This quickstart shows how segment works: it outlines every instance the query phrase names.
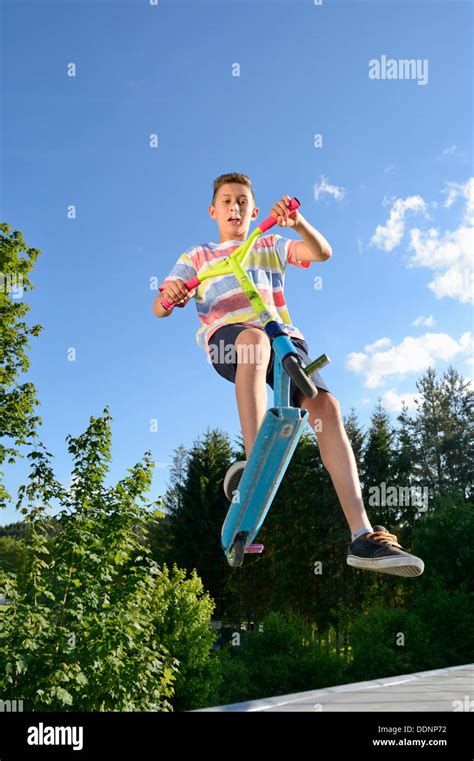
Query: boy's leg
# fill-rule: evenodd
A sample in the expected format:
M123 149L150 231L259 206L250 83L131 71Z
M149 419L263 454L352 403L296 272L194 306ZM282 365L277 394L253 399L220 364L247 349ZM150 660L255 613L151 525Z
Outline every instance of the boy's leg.
M237 367L235 379L237 402L247 460L249 459L258 431L261 425L267 409L266 375L271 352L270 340L267 335L262 329L250 327L240 332L235 341L235 345L237 353Z
M298 391L296 405L309 411L309 423L317 435L322 462L329 473L349 526L352 536L362 530L371 531L372 528L364 507L356 463L352 448L343 425L339 402L329 391L318 389L318 396L311 400Z
M310 424L317 433L322 461L330 475L352 534L352 541L349 546L347 564L358 569L387 573L407 577L416 577L424 572L424 563L422 559L406 552L398 542L396 536L389 533L384 526L376 526L372 528L364 507L354 454L343 425L339 403L329 391L319 389L318 397L310 400L297 391L296 404L308 410Z

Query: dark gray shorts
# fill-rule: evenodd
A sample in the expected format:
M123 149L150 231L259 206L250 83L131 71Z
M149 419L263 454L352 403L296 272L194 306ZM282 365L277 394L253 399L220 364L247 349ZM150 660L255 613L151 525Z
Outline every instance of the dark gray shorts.
M233 361L221 361L225 351L225 347L235 345L235 341L240 332L252 326L247 325L240 323L225 325L219 328L211 337L209 343L209 347L215 346L213 359L213 352L211 352L210 358L213 365L217 372L228 381L235 383L235 379L237 366L237 358ZM289 337L294 345L304 364L307 365L311 360L308 353L309 347L304 339ZM272 348L266 376L266 381L273 390L274 350ZM314 371L310 376L315 384L318 388L329 392L329 389L318 371ZM298 390L292 379L290 381L290 395L291 405L295 407L299 407L296 398Z

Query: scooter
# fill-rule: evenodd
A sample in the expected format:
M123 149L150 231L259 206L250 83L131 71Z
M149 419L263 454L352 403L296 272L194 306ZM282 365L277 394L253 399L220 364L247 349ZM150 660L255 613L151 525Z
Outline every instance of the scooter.
M290 339L278 322L274 320L259 292L244 269L244 262L255 240L276 224L277 219L270 215L258 225L244 242L230 255L222 261L210 266L199 278L195 276L186 281L185 285L188 290L195 288L205 279L233 272L260 319L274 351L274 404L267 411L260 427L249 458L237 489L233 493L232 501L221 530L221 544L229 564L233 567L241 567L245 554L263 552L264 545L252 543L263 523L292 457L305 425L309 412L303 408L292 407L290 401L290 378L307 398L316 398L318 391L310 376L312 372L328 364L331 360L325 353L305 366ZM288 207L289 214L301 205L297 198L292 198ZM166 310L175 305L164 298L161 303Z

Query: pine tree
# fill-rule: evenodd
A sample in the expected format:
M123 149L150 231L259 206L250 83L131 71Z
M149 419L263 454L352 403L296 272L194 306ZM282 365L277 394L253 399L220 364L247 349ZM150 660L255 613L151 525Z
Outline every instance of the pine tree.
M472 403L473 395L468 382L464 381L454 368L450 367L441 380L437 379L435 370L431 367L417 383L421 396L416 417L411 426L414 442L417 449L420 479L429 490L431 497L453 493L458 493L465 499L472 497L473 428L472 415Z
M445 474L442 465L442 453L443 419L445 412L442 392L436 378L436 371L430 367L422 378L417 381L417 388L421 395L421 401L418 405L419 411L415 423L415 433L417 440L420 462L425 483L431 490L445 493Z
M416 520L420 515L416 501L416 494L423 494L423 484L420 478L419 455L416 443L416 439L413 434L414 426L414 421L409 414L408 407L403 401L401 413L396 417L399 425L394 446L393 471L393 483L397 488L400 497L399 501L400 513L399 521L403 530L403 541L410 541L413 528Z
M221 547L221 529L229 504L223 491L223 481L225 474L233 459L231 446L227 435L218 430L208 430L202 439L198 438L189 452L182 449L178 450L173 461L172 481L163 498L163 504L169 513L163 520L162 528L154 538L154 558L159 562L166 562L169 566L174 562L181 568L190 570L195 569L216 602L216 618L223 615L223 594L226 572L231 571ZM160 536L164 539L162 544L157 543Z
M451 365L443 376L441 387L444 397L445 420L444 429L444 435L441 450L445 474L451 490L460 494L463 498L472 501L473 497L472 487L473 475L474 451L472 404L473 404L473 394L472 387L469 381L463 379Z
M380 398L371 417L371 422L367 437L367 441L363 454L363 465L361 471L361 480L363 484L363 491L364 503L372 525L382 524L393 529L397 523L399 516L397 501L393 494L393 485L392 480L394 473L393 445L395 437L395 431Z
M344 427L352 447L358 470L361 468L363 455L363 448L366 436L359 424L356 408L352 407L348 416L343 416L343 421Z

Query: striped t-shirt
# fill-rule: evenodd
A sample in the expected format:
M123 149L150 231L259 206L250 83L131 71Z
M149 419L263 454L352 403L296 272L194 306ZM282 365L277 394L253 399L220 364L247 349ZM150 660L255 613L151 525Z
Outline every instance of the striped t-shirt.
M310 266L310 262L297 260L297 248L300 241L285 238L277 234L259 236L245 259L244 268L262 296L272 317L282 326L283 331L291 337L304 338L303 334L292 324L284 296L284 278L287 263L306 268ZM231 273L205 279L197 288L194 299L201 325L196 334L197 343L204 351L209 352L209 340L215 331L224 325L239 323L262 327L263 323L250 304L234 274ZM198 244L181 254L173 268L159 286L159 291L163 290L170 281L180 279L186 281L193 276L199 276L213 264L227 258L243 241L227 241L219 244L212 243Z

